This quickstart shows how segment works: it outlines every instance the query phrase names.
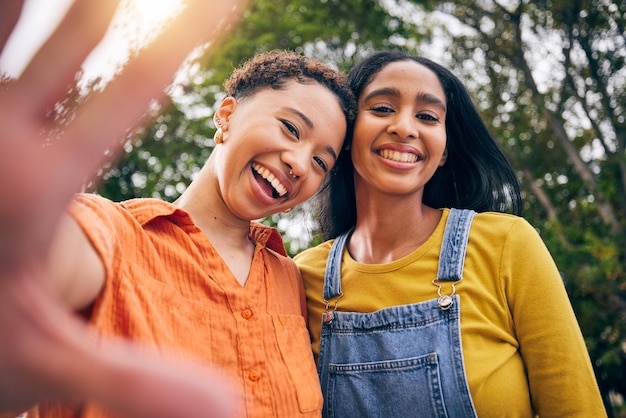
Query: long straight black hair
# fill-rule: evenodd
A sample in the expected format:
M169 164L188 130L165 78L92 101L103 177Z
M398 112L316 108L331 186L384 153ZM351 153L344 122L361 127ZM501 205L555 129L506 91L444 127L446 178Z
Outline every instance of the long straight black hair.
M445 124L447 136L447 162L439 168L425 186L423 202L430 207L472 209L478 212L491 211L504 212L520 215L522 206L519 182L514 171L478 113L463 83L448 69L426 58L411 55L401 51L380 51L369 56L353 67L348 76L351 89L358 101L363 91L377 73L388 64L397 61L410 60L425 66L436 74L446 95L447 109ZM317 203L319 226L324 239L334 238L356 224L356 203L352 160L349 150L340 154L328 188L318 196Z

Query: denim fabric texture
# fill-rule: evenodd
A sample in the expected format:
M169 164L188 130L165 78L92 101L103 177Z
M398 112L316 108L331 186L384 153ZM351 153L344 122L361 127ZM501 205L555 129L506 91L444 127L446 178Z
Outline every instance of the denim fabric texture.
M356 417L476 417L464 369L460 329L460 295L452 295L452 305L447 309L440 309L438 299L407 305L389 307L372 313L336 312L328 323L323 322L318 367L324 398L323 417ZM439 281L456 281L461 278L471 223L474 215L473 211L452 209L447 220L440 256L438 277ZM325 274L324 297L328 302L341 294L341 261L349 231L336 239L330 252Z

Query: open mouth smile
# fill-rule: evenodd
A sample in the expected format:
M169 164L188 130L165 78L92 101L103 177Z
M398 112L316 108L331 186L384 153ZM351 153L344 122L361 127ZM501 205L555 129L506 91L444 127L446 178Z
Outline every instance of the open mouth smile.
M419 161L423 159L422 157L413 153L406 152L402 152L386 149L384 149L377 152L381 157L392 161L404 163L413 163Z
M256 163L252 163L252 168L256 176L262 178L271 188L273 197L276 198L285 196L287 193L287 189L269 170L262 166Z

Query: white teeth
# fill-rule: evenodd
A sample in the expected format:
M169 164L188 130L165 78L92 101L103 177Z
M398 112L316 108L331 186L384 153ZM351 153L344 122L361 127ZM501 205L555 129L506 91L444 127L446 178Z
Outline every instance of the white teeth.
M389 159L397 162L410 163L416 162L420 159L416 154L404 152L395 151L386 149L379 151L379 155L386 159Z
M252 167L253 169L274 188L278 195L282 197L288 192L285 187L270 171L263 167L253 162Z

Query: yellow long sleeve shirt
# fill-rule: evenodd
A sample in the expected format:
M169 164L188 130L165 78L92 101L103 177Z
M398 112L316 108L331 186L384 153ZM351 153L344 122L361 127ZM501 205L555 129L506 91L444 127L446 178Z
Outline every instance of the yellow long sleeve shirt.
M606 415L585 344L559 272L545 245L533 227L521 217L494 213L482 213L475 216L470 233L462 281L455 288L461 299L461 334L466 373L472 398L479 417L602 417ZM356 261L345 250L341 269L343 295L338 304L338 311L371 312L391 306L417 303L437 297L437 287L430 282L436 277L441 243L449 209L444 209L441 221L432 235L424 244L407 256L387 264L363 264ZM332 240L296 255L295 260L302 272L307 298L309 327L312 335L312 346L316 359L319 352L321 315L325 308L323 300L323 280L326 263Z

